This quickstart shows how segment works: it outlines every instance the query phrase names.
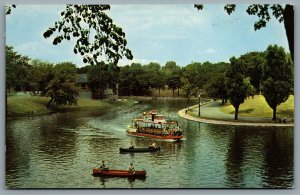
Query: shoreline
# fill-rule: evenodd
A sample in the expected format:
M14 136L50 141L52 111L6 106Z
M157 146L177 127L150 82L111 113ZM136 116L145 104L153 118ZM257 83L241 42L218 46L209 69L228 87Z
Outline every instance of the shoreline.
M102 101L98 100L81 99L78 103L79 104L75 106L65 105L58 106L54 103L50 108L46 108L45 103L40 101L37 101L37 99L33 99L28 102L35 104L32 106L38 106L35 108L33 108L29 110L23 110L13 109L11 103L10 107L7 103L6 107L6 111L5 116L6 120L11 120L17 118L32 117L45 115L50 114L78 111L82 110L83 111L87 110L106 109L112 109L116 107L129 105L129 106L134 104L134 101L132 100L115 101L103 100ZM25 99L20 99L21 102ZM83 101L82 104L80 101Z
M273 123L259 122L255 122L237 121L231 121L221 120L209 118L200 118L194 117L188 114L185 114L186 108L183 109L178 111L178 115L182 118L193 121L203 123L221 125L242 126L248 126L267 127L294 127L294 123ZM190 106L189 109L193 108L199 105L193 105L195 106Z
M124 99L141 100L187 100L187 98L183 97L178 97L162 96L119 96L119 99ZM190 97L192 98L188 98L191 100L198 100L198 97ZM208 98L202 98L200 99L205 100L210 99Z
M105 109L111 109L115 106L93 106L95 107L88 106L82 107L76 106L78 107L62 108L54 110L50 110L47 112L38 112L36 113L32 112L28 113L24 113L20 114L21 113L14 114L16 113L10 114L6 114L6 120L16 119L19 118L30 117L41 116L51 114L61 113L77 111L83 110L81 111L91 110L100 109L98 108Z

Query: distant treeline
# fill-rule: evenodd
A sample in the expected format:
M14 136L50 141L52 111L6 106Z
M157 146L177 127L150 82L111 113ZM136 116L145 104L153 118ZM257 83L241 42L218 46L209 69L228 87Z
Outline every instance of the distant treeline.
M7 91L18 91L22 90L31 91L51 98L50 104L52 100L58 104L76 104L78 93L78 89L75 84L76 78L76 74L87 74L89 84L91 89L104 90L108 88L118 91L119 95L129 96L127 95L142 96L149 95L151 90L156 89L160 92L162 90L169 89L173 91L173 95L180 90L183 96L189 99L190 97L199 95L214 98L221 98L224 104L228 99L238 112L239 105L243 102L246 97L262 92L270 106L273 110L293 92L293 64L291 60L291 56L285 52L283 48L276 45L271 45L263 52L250 52L240 56L231 58L229 63L225 62L220 62L216 63L206 62L202 63L196 62L181 66L174 61L168 61L164 65L154 62L143 65L139 63L134 63L124 66L118 66L112 63L108 64L101 62L95 65L89 65L79 68L74 64L69 62L65 62L57 64L53 64L39 60L30 60L28 56L23 56L14 51L12 47L6 46L6 85Z

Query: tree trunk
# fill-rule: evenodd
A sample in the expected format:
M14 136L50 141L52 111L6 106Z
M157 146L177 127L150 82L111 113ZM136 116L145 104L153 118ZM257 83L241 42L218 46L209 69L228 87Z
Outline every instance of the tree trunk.
M48 109L50 105L53 100L53 98L51 98L46 107L48 108L46 109Z
M179 87L178 90L178 98L180 94L179 93Z
M276 107L271 109L273 109L273 116L272 120L275 121L276 121L277 117L276 114L277 116L276 108Z
M239 106L235 107L235 120L238 120L238 114Z
M175 91L176 90L172 89L173 93L173 97L174 99L174 95Z
M294 9L293 5L286 5L285 9L284 10L284 24L288 41L290 51L293 62L294 62Z
M100 91L100 100L102 100L104 95L104 88L101 88Z

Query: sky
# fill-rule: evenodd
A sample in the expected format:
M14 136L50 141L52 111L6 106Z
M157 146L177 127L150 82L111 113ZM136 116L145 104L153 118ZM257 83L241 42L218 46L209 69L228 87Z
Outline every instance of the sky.
M269 44L276 44L283 47L289 52L287 40L283 23L279 23L273 16L265 28L255 31L253 26L258 16L251 16L246 13L246 9L248 5L242 4L237 5L236 11L229 15L224 11L224 5L220 4L205 4L203 10L199 11L191 4L112 4L110 10L106 12L118 26L122 28L126 35L127 46L132 52L133 56L133 60L128 60L124 57L119 62L120 67L135 62L146 64L150 62L159 62L162 66L168 61L174 61L181 66L185 66L193 62L228 62L231 57L238 57L248 52L257 51L265 51ZM85 66L80 55L72 53L75 43L74 39L70 41L64 40L61 44L55 45L52 44L52 37L45 39L42 34L57 21L61 19L60 12L64 10L65 5L60 5L17 5L17 8L12 10L11 14L6 16L6 45L13 46L18 53L25 55L33 59L38 59L54 63L69 61L74 63L79 67Z

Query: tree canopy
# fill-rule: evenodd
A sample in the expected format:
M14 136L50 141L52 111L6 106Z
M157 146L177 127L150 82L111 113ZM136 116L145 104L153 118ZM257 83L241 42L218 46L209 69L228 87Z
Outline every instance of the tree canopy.
M8 91L15 90L19 90L24 89L29 87L29 75L30 67L29 62L30 58L26 56L21 55L16 52L13 47L9 46L6 46L6 88Z
M246 70L245 65L243 60L232 57L230 60L231 64L227 70L226 75L226 84L228 92L228 96L231 103L235 109L235 120L238 120L238 112L240 104L242 104L247 96L249 89L249 85L250 85L249 81L250 80L245 78L245 72Z
M53 68L53 72L54 76L48 83L46 87L46 91L45 95L50 98L50 99L47 105L47 109L49 107L52 101L56 103L58 105L77 105L77 100L79 95L79 91L75 84L76 76L76 65L69 62L65 62L57 64Z
M119 68L114 64L106 64L104 62L100 63L96 64L98 65L89 66L88 73L87 71L88 77L88 79L90 83L90 87L95 91L99 91L98 95L100 99L103 99L105 89L109 88L116 92L117 90L117 86L119 82L119 76L118 78Z
M165 66L162 67L162 71L164 72L166 79L166 85L170 88L168 89L172 89L173 93L173 98L174 96L174 92L176 89L180 89L182 87L182 83L180 77L181 79L182 73L182 69L176 64L177 63L173 61L170 61L166 62ZM178 95L179 97L179 94Z
M285 52L283 47L279 47L276 45L270 45L266 51L266 63L264 67L264 73L262 87L262 92L268 104L273 110L273 120L276 120L277 116L276 115L276 110L277 106L286 101L293 90L293 64L289 56Z
M265 52L250 52L240 56L240 60L241 58L244 62L246 67L246 76L251 78L250 79L251 83L254 87L256 92L259 93L261 89L261 85L263 73L263 68L266 60L265 57Z
M47 91L46 88L48 84L54 77L54 67L53 69L54 64L46 62L36 59L32 60L31 61L30 75L31 87L32 87L31 90L33 93L39 93L44 96L44 94L45 96Z
M193 95L197 95L200 91L203 86L202 80L201 77L202 77L201 70L201 63L195 62L191 64L190 64L183 68L183 71L181 80L182 84L182 88L187 98L189 98Z

